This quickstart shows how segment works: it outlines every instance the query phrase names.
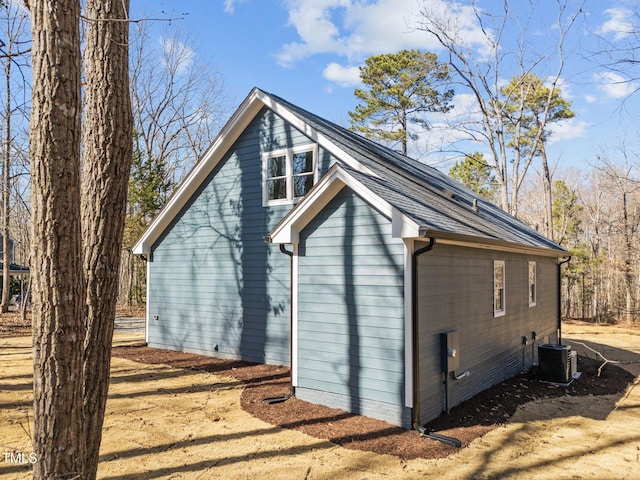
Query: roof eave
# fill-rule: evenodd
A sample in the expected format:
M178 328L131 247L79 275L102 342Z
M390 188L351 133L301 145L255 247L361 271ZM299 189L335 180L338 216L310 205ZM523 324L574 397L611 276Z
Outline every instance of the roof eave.
M424 226L420 228L420 236L414 239L417 240L428 238L435 238L438 243L463 246L471 248L485 249L524 254L561 258L571 255L567 250L560 248L554 248L523 244L485 237L479 237L448 232L436 231Z

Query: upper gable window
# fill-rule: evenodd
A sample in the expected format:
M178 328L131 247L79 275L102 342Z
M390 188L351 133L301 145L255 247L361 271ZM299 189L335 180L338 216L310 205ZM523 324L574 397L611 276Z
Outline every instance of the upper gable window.
M317 179L317 170L316 166L317 148L314 144L288 149L284 149L266 153L262 155L263 175L263 205L275 205L293 203L307 193L312 187Z

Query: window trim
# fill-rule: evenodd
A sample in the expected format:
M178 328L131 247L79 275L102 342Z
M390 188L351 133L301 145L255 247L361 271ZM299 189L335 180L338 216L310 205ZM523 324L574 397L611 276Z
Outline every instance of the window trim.
M262 206L268 206L296 204L303 196L294 197L294 178L301 175L294 175L293 170L293 158L295 154L307 152L312 152L312 167L313 185L317 184L318 176L318 146L315 144L306 144L294 147L274 150L262 153ZM285 156L285 169L286 197L277 199L268 199L268 165L269 159L280 156Z
M493 263L493 314L494 318L500 317L506 315L506 268L504 260L494 260ZM501 309L496 308L497 293L496 276L496 268L501 266L502 270L502 288Z
M528 299L528 304L530 308L536 306L537 298L537 266L536 261L528 261L527 279L527 283L528 287L527 291ZM533 266L533 284L531 281L531 269ZM531 294L532 292L531 286L533 286L533 299Z

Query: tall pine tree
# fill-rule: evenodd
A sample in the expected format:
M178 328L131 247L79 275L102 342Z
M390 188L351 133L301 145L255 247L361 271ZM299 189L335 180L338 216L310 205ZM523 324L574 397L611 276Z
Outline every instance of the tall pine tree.
M360 69L360 78L367 89L356 89L354 94L361 102L350 115L352 128L370 138L393 144L400 143L404 155L406 156L408 139L416 140L417 135L410 132L409 126L413 124L425 129L430 128L426 114L436 112L446 112L452 108L450 103L454 93L453 89L442 87L449 84L449 70L447 66L438 62L436 54L417 50L403 50L398 53L375 55L368 58Z

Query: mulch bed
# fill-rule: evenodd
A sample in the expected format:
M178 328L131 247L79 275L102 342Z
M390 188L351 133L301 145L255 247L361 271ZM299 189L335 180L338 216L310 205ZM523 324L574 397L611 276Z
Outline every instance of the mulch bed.
M150 364L165 364L173 367L231 376L245 385L241 398L242 409L270 424L300 431L317 438L327 440L343 447L393 455L405 460L417 458L443 458L459 450L428 438L420 438L416 431L403 429L384 422L305 402L293 397L285 402L268 405L262 399L285 395L288 391L289 369L285 367L224 360L198 355L150 348L140 345L113 348L113 356ZM508 421L520 405L540 398L565 396L607 395L623 392L636 378L624 369L610 364L605 365L600 376L596 375L601 362L588 357L578 356L578 370L583 374L568 387L556 387L539 381L535 370L524 373L482 392L471 399L451 409L449 414L443 414L425 426L428 430L456 438L462 442L462 447Z

